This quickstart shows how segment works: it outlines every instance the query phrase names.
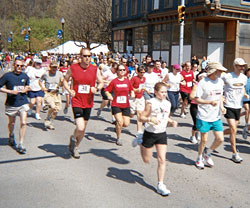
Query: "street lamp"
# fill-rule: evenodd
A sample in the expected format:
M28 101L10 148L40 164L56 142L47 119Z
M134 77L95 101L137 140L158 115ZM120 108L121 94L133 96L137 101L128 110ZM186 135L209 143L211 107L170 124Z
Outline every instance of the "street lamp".
M11 30L9 34L10 34L11 50L12 51L13 50L12 45L13 47L12 43L13 45L13 32Z
M62 49L62 53L64 57L64 26L65 20L62 16L61 20L62 28L62 36L63 40Z
M31 28L29 27L27 28L28 34L29 41L28 39L29 43L28 42L29 45L29 54L31 51L31 36L30 38Z

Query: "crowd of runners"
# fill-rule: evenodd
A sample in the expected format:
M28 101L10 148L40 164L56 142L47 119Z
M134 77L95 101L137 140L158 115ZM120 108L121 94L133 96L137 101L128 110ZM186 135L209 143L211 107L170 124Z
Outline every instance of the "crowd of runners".
M44 121L44 129L55 130L53 122L62 107L62 94L67 102L63 108L63 114L68 114L68 109L71 105L76 127L69 139L69 151L73 158L79 159L80 155L78 149L84 135L94 102L94 95L100 93L103 101L97 111L97 118L101 117L103 108L111 106L112 122L115 126L116 138L116 145L123 146L122 129L130 125L130 119L136 115L137 121L137 130L135 138L131 142L133 147L140 145L142 161L149 163L155 146L158 164L157 171L158 181L157 192L165 197L171 193L163 183L166 165L167 140L166 127L171 126L179 129L178 124L173 118L179 116L185 120L187 107L190 106L190 112L193 122L193 126L190 130L190 142L198 145L198 154L195 165L198 169L202 169L206 166L213 167L214 163L211 156L212 152L221 145L224 140L224 135L229 134L232 151L232 161L239 164L243 161L236 147L236 134L240 116L245 116L245 125L242 136L246 140L249 128L250 80L250 69L242 58L236 58L233 63L232 69L229 73L219 62L208 62L205 56L200 64L195 55L191 61L186 61L183 65L173 64L169 70L163 60L153 60L150 55L144 57L141 64L134 56L123 55L101 54L97 56L91 53L89 49L83 48L77 56L66 55L62 56L49 56L47 52L32 55L24 54L12 55L12 63L10 67L11 56L8 57L8 66L1 64L2 69L6 71L0 79L0 91L7 94L4 113L8 116L9 144L22 154L26 153L24 142L28 116L32 116L41 121L40 110L47 110L47 115ZM17 145L14 131L16 116L20 116L19 141ZM206 148L209 131L213 131L215 138L210 147ZM227 119L228 129L224 129L221 119L222 115ZM177 116L176 109L181 108L181 113ZM245 110L241 112L243 105Z

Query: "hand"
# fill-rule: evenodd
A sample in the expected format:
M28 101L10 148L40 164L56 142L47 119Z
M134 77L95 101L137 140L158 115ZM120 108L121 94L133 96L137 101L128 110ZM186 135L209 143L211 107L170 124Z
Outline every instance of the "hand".
M16 95L20 92L16 90L12 90L11 94Z
M246 94L243 96L247 99L249 99L249 95L247 94Z
M222 107L221 110L222 114L225 115L227 111L225 107Z
M212 101L209 103L213 106L215 106L219 103L216 101Z
M178 122L174 120L171 122L172 127L176 128L178 126Z
M108 100L113 101L113 99L112 95L107 96L108 98Z
M91 93L95 94L97 92L97 88L95 87L91 87L90 92L91 90Z
M76 93L74 92L76 91L72 90L69 92L71 97L74 97Z
M184 86L186 85L186 81L184 80L179 83Z
M155 117L151 117L150 119L150 123L152 123L156 125L160 124L160 120L159 120Z

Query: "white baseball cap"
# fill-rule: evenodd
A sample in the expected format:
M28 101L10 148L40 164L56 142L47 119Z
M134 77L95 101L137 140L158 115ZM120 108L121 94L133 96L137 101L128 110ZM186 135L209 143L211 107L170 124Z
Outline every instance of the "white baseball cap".
M237 58L235 59L233 64L236 65L246 65L247 63L243 60L245 59L239 58Z

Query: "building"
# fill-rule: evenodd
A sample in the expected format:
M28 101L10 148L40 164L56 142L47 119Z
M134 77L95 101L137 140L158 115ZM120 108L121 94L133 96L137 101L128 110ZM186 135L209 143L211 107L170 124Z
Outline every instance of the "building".
M207 56L209 60L220 61L226 68L231 68L235 57L241 57L250 63L250 0L185 0L186 12L185 10L184 49L184 60L190 60L194 54L201 60L203 56ZM151 54L155 60L161 57L170 65L178 63L179 49L179 28L177 8L181 1L179 0L113 0L112 5L112 47L114 52L124 53L130 51L140 60L144 55Z

